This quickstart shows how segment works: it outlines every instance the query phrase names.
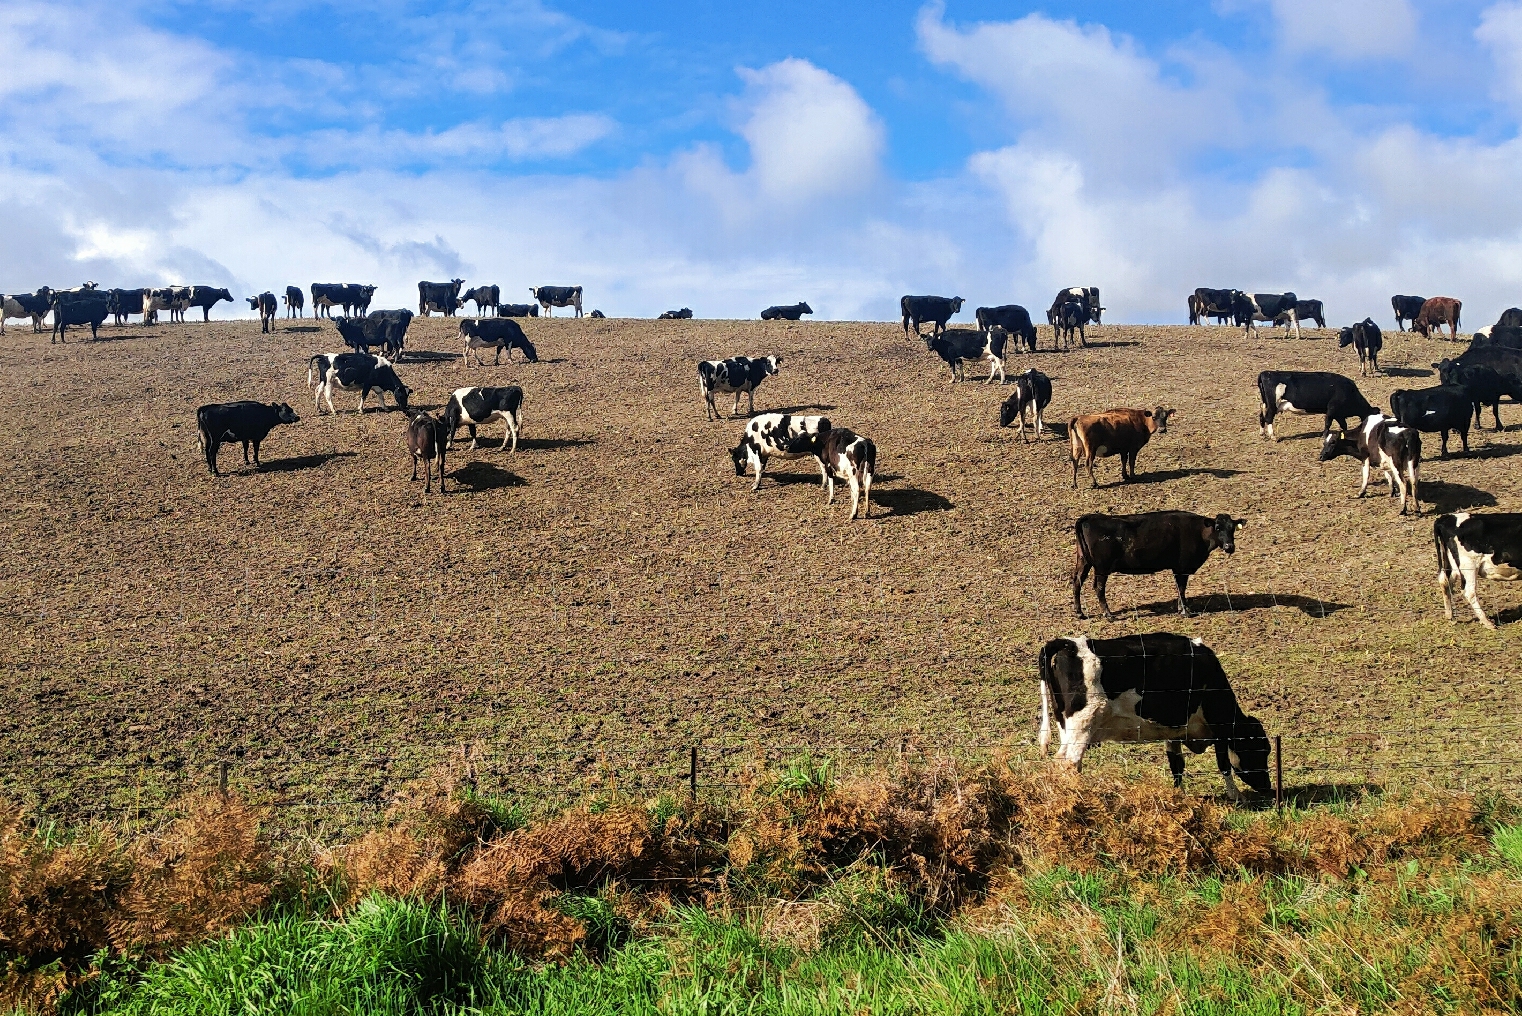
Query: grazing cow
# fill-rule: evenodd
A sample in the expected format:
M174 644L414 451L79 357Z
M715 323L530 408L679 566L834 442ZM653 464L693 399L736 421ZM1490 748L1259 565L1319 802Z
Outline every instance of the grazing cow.
M478 315L488 307L492 308L494 315L500 303L500 287L496 285L474 287L466 291L460 299L460 303L471 301L476 303Z
M1424 297L1404 295L1396 295L1391 298L1392 308L1397 321L1398 330L1405 331L1407 321L1414 322L1426 301Z
M418 283L419 297L419 316L429 317L432 310L440 311L447 317L454 316L461 302L459 295L464 279L454 279L446 283L438 283L422 281Z
M1390 482L1390 497L1394 497L1398 488L1401 499L1400 515L1406 514L1408 487L1417 515L1421 514L1418 487L1421 447L1420 435L1414 428L1401 426L1393 419L1379 414L1367 418L1352 438L1326 433L1319 461L1326 462L1344 454L1363 462L1362 481L1358 497L1364 497L1372 468L1379 468Z
M405 347L405 337L413 316L410 310L404 309L375 311L367 316L354 318L344 317L334 319L335 326L344 342L357 352L367 354L372 346L380 347L392 362L399 361Z
M1413 330L1427 338L1434 327L1441 337L1441 325L1448 324L1450 331L1450 337L1456 339L1458 326L1460 328L1461 300L1445 297L1433 297L1425 301L1413 322Z
M1074 417L1067 423L1075 489L1080 462L1086 462L1092 486L1097 487L1093 466L1096 458L1120 455L1122 482L1134 479L1136 456L1147 443L1154 432L1166 433L1167 421L1177 410L1160 406L1150 411L1126 408L1111 409L1101 413Z
M870 490L875 472L877 450L874 442L845 428L830 428L823 436L818 454L826 475L827 505L832 504L837 477L843 476L849 484L852 498L851 520L858 518L858 502L861 506L860 517L865 519L870 517Z
M1214 318L1220 323L1229 317L1238 326L1244 324L1240 308L1250 307L1250 301L1243 302L1239 299L1246 296L1239 291L1232 289L1212 289L1203 287L1195 289L1194 296L1202 324L1207 317Z
M565 307L569 306L574 308L575 317L582 317L582 286L550 286L530 287L529 291L548 316L553 316L553 307Z
M736 476L744 476L748 466L756 472L753 490L758 490L768 457L794 458L813 457L820 469L822 488L828 483L828 471L821 456L824 438L832 428L828 418L816 415L804 416L779 413L766 413L751 419L748 423L738 446L730 450Z
M778 372L783 358L779 355L754 358L740 356L720 361L706 361L698 363L700 389L705 401L705 420L721 419L715 404L715 395L733 393L734 397L731 418L737 413L740 393L747 394L750 414L755 414L753 394L756 387L769 376Z
M477 428L493 422L504 422L505 428L501 451L515 453L521 424L522 388L515 385L501 387L468 387L456 389L451 395L446 406L443 418L448 447L452 448L456 432L463 423L468 429L472 440L468 451L477 447Z
M1015 347L1017 352L1022 340L1032 352L1036 347L1037 331L1026 308L1019 305L1002 305L994 307L980 307L974 312L979 331L986 333L996 326L1001 327L1016 338Z
M996 374L1001 385L1005 378L1003 363L1005 342L1008 333L1001 327L996 326L987 333L972 332L960 330L949 330L929 341L930 350L950 366L953 384L960 379L965 380L963 361L972 360L991 364L987 383L992 383Z
M109 314L109 300L107 294L90 289L76 291L55 292L51 310L53 315L53 330L50 342L66 341L66 328L71 325L90 325L93 339L98 338L98 328Z
M107 291L108 309L117 326L123 326L131 314L143 314L146 290L142 289L127 289L113 288Z
M1086 347L1086 325L1089 320L1089 315L1085 304L1075 300L1069 300L1056 309L1051 316L1054 329L1054 348L1056 339L1061 339L1065 348L1071 348L1073 332L1078 331L1080 345Z
M304 293L299 287L288 285L285 289L284 301L287 311L287 317L304 317Z
M1050 377L1032 367L1014 378L1015 392L1002 404L1000 412L1000 427L1008 427L1012 421L1018 421L1018 432L1024 441L1029 441L1025 434L1027 410L1033 410L1036 436L1039 442L1043 425L1043 413L1053 397Z
M1324 310L1322 300L1297 300L1294 310L1294 317L1299 321L1314 320L1319 328L1325 328ZM1289 311L1281 310L1274 319L1273 323L1275 327L1289 325L1291 316Z
M1329 432L1333 421L1337 421L1341 431L1346 435L1346 421L1350 416L1364 419L1378 415L1379 410L1368 402L1351 379L1331 372L1263 371L1258 376L1257 385L1260 396L1260 435L1277 441L1274 422L1279 413L1324 414L1323 437Z
M1081 602L1081 587L1091 568L1094 573L1093 588L1107 619L1114 619L1106 599L1106 582L1111 574L1152 574L1167 570L1174 574L1179 600L1179 614L1189 617L1186 595L1187 582L1218 546L1228 555L1234 554L1235 531L1247 523L1223 513L1212 518L1184 511L1159 511L1133 515L1086 514L1075 523L1075 560L1071 579L1076 616L1085 618Z
M273 293L268 291L258 296L245 298L251 308L259 313L261 322L261 333L268 333L274 331L272 323L278 312L278 302Z
M281 424L295 424L299 419L288 404L264 404L252 401L239 401L234 403L205 405L197 409L198 445L204 453L208 467L213 475L218 475L217 458L220 444L225 441L238 441L242 443L245 464L249 463L249 449L252 444L254 466L258 469L260 445L274 427Z
M1495 631L1496 625L1485 613L1478 600L1478 580L1482 578L1513 581L1522 576L1522 514L1514 513L1475 514L1461 512L1441 516L1434 522L1434 537L1439 568L1437 580L1442 591L1447 618L1454 621L1453 589L1456 584L1478 620L1487 628Z
M539 317L539 308L538 304L497 304L497 316L506 318L521 317ZM601 317L600 313L594 312L592 317Z
M593 319L603 319L606 317L604 313L597 309L594 309L589 316Z
M677 310L669 310L660 314L658 319L663 320L673 320L690 319L694 316L690 308L684 308Z
M1512 307L1503 312L1493 327L1498 328L1522 328L1522 308Z
M11 294L3 297L3 315L0 315L0 335L4 332L3 323L5 319L18 319L31 318L34 326L34 332L41 332L42 322L52 308L53 291L48 287L42 287L33 294Z
M385 394L390 391L400 408L406 410L410 391L400 380L390 362L381 357L356 352L337 354L316 354L309 362L309 380L315 368L318 380L314 404L320 413L320 401L326 401L330 413L336 415L332 400L333 390L361 392L357 411L363 415L366 399L372 390L377 392L383 409L385 405Z
M1449 431L1455 431L1460 435L1464 452L1469 454L1468 435L1474 402L1468 391L1459 386L1442 385L1422 390L1396 390L1390 397L1391 415L1399 425L1423 432L1441 434L1441 458L1448 458L1447 446Z
M478 351L485 348L494 348L494 366L499 364L501 353L506 349L511 363L513 348L522 349L528 362L538 362L537 351L516 321L505 318L493 318L473 319L467 318L460 321L459 336L464 343L461 362L461 368L474 351L476 366L483 366Z
M1499 404L1502 396L1510 396L1514 403L1522 404L1522 381L1500 373L1493 367L1479 364L1459 365L1450 360L1444 360L1438 365L1440 380L1443 385L1456 385L1464 389L1473 407L1475 427L1481 428L1481 411L1484 406L1492 407L1496 431L1501 431L1503 427L1499 417Z
M792 305L776 305L769 307L762 311L760 316L762 320L779 320L798 321L804 313L810 315L814 313L809 305L805 301Z
M184 321L184 314L190 305L191 287L165 287L148 290L144 305L143 320L145 324L157 319L157 311L168 310L171 323Z
M1293 292L1278 294L1251 294L1239 293L1237 297L1237 315L1239 319L1245 316L1244 333L1250 335L1256 332L1256 323L1261 321L1274 323L1281 314L1287 316L1289 324L1296 338L1300 338L1299 318L1297 309L1299 301Z
M209 321L209 310L217 303L222 301L235 302L228 289L196 285L191 287L189 306L203 309L203 322Z
M436 462L440 480L440 494L446 494L445 475L446 442L444 438L445 425L429 413L419 411L408 413L406 440L413 464L411 481L416 481L416 467L420 459L425 463L425 493L430 493L433 468Z
M912 324L916 336L922 337L921 325L927 322L932 323L932 335L937 336L943 332L949 319L961 310L964 300L960 297L947 298L938 296L918 296L904 295L900 302L904 333L906 338Z
M1213 745L1228 799L1236 803L1241 795L1233 779L1234 772L1252 789L1265 795L1274 792L1269 773L1271 746L1261 722L1243 713L1217 656L1199 640L1172 633L1151 633L1106 640L1080 636L1049 641L1037 656L1042 698L1042 719L1039 741L1043 755L1049 750L1051 719L1055 716L1059 737L1058 756L1078 770L1086 750L1105 741L1164 741L1175 786L1182 787L1185 745L1196 754Z
M1377 375L1379 371L1377 360L1379 352L1382 348L1382 333L1371 317L1352 326L1342 328L1339 335L1339 348L1354 345L1360 360L1361 376Z
M1082 305L1084 310L1083 324L1101 324L1102 313L1104 309L1100 304L1099 288L1095 287L1070 287L1059 291L1048 311L1048 320L1055 328L1060 309L1064 303L1076 301Z

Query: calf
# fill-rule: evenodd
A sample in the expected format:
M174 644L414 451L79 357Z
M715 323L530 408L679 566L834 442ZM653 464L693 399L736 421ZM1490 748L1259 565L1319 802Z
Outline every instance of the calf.
M477 447L477 428L493 422L502 421L506 427L500 450L515 454L521 422L522 387L513 385L502 387L469 387L456 389L451 395L445 408L443 420L448 446L452 448L456 432L462 424L468 428L472 441L468 451Z
M217 466L218 449L223 441L238 441L242 443L244 462L248 464L250 444L253 450L253 463L258 469L260 445L274 427L281 424L295 424L299 419L288 404L264 404L252 401L240 401L231 403L204 405L197 410L198 446L204 453L209 470L215 475L220 475Z
M810 315L814 313L809 305L805 301L792 305L776 305L769 307L762 311L760 316L762 320L779 320L798 321L804 313Z
M431 312L436 310L442 312L447 317L454 315L461 302L459 295L464 279L454 279L447 283L438 283L422 281L418 282L419 296L419 316L429 317Z
M1179 598L1179 614L1190 616L1185 594L1188 580L1218 546L1228 555L1234 554L1234 533L1247 523L1222 513L1213 518L1182 511L1163 511L1132 515L1087 514L1079 518L1075 526L1075 560L1071 579L1075 610L1079 618L1085 617L1081 602L1081 587L1091 568L1094 572L1093 588L1107 619L1114 619L1106 599L1106 583L1111 574L1153 574L1164 570L1173 571Z
M783 358L778 355L755 358L740 356L720 361L705 361L698 364L700 390L705 400L705 420L721 419L715 404L715 395L733 393L734 397L731 418L737 413L740 393L748 396L749 414L754 414L753 394L756 387L769 376L778 372Z
M1364 496L1369 480L1371 468L1379 468L1390 482L1390 497L1394 497L1398 488L1401 499L1400 515L1406 514L1408 487L1417 515L1421 514L1418 486L1421 446L1419 433L1413 428L1399 426L1395 420L1381 415L1374 415L1367 418L1352 438L1326 433L1319 461L1326 462L1343 455L1356 458L1363 463L1362 482L1358 497Z
M921 325L926 322L932 323L932 335L937 336L943 332L949 319L960 311L964 301L961 297L948 298L937 296L916 296L904 295L900 303L903 322L903 330L906 338L912 324L916 336L922 336Z
M495 315L499 306L500 298L500 287L496 285L474 287L466 291L460 299L461 304L468 301L476 302L478 315L489 306Z
M599 319L597 320L605 319L606 315L601 311L595 308L588 316L593 319Z
M1032 367L1014 378L1015 392L1002 404L1000 412L1000 427L1008 427L1012 421L1018 420L1018 432L1024 441L1029 441L1025 434L1027 410L1033 410L1036 436L1039 442L1043 423L1043 412L1051 401L1052 389L1050 377Z
M1406 321L1414 322L1426 301L1420 296L1396 295L1391 298L1392 308L1397 321L1398 330L1402 331L1406 330Z
M575 317L583 317L582 306L583 288L579 286L550 286L530 287L529 291L548 316L553 316L553 307L573 307Z
M1378 354L1382 347L1382 333L1372 319L1367 317L1363 322L1341 329L1339 336L1339 348L1354 345L1360 360L1361 376L1368 376L1371 372L1377 375L1379 371L1377 362Z
M1421 390L1396 390L1390 397L1391 416L1402 426L1424 432L1441 434L1441 458L1448 458L1447 446L1449 431L1455 431L1460 435L1464 453L1469 454L1468 435L1474 402L1468 392L1460 386L1443 385Z
M273 332L273 322L278 312L278 301L272 292L266 292L258 296L246 298L251 308L259 312L261 323L261 333Z
M663 320L675 320L690 319L694 316L691 309L685 307L678 310L669 310L660 314L658 319Z
M1350 417L1366 418L1379 413L1378 409L1367 402L1352 379L1330 372L1264 371L1258 375L1257 384L1260 396L1260 435L1276 441L1274 422L1279 413L1324 414L1323 437L1329 432L1333 420L1337 421L1341 431L1346 435L1346 420Z
M0 334L4 333L4 319L14 318L18 319L31 318L36 333L42 330L42 321L51 310L53 291L47 287L43 287L31 294L11 294L3 297L3 315L0 315Z
M1491 366L1482 364L1460 365L1451 360L1445 360L1438 364L1440 380L1443 385L1456 385L1464 389L1472 404L1476 429L1481 426L1481 411L1484 406L1490 406L1493 410L1495 429L1500 432L1503 428L1499 416L1499 404L1502 396L1508 396L1516 403L1522 403L1522 381L1501 373Z
M953 384L959 379L965 380L963 365L966 360L990 363L990 372L986 383L993 383L996 374L1001 385L1005 378L1003 363L1005 342L1008 333L1001 327L996 326L987 333L969 332L958 330L947 331L929 341L929 348L948 365L951 371Z
M126 289L114 288L107 291L108 309L118 327L124 325L128 317L133 314L143 315L146 289Z
M366 399L372 390L378 393L382 408L385 408L385 394L390 391L400 408L406 410L410 391L400 380L390 362L383 358L355 352L332 355L319 354L311 358L309 365L309 379L315 367L319 373L314 404L320 413L319 401L326 401L329 412L336 415L332 400L333 390L361 392L357 411L363 415Z
M459 336L464 344L461 363L461 368L474 351L476 366L483 366L478 351L485 348L494 348L494 366L499 364L502 351L506 349L511 363L513 349L522 349L527 362L538 362L537 351L517 322L508 318L485 318L481 319L462 319L459 326Z
M1054 310L1052 317L1053 325L1055 330L1054 341L1059 338L1063 341L1064 348L1071 348L1073 331L1078 331L1080 346L1086 346L1085 327L1090 317L1085 305L1077 301L1070 300Z
M497 316L506 318L519 317L539 317L539 308L537 304L497 304ZM593 317L601 317L599 313L594 312Z
M304 293L299 287L288 285L285 289L284 301L288 317L304 317Z
M1075 488L1080 462L1086 462L1092 486L1097 487L1093 466L1096 458L1119 455L1121 459L1122 483L1134 478L1136 457L1154 432L1166 433L1167 420L1177 411L1170 408L1159 407L1151 411L1126 408L1112 409L1102 413L1073 417L1067 424L1073 470L1073 488Z
M224 288L216 288L198 285L190 287L188 306L203 309L203 322L209 322L209 310L217 303L222 301L233 302L230 291Z
M730 450L736 476L744 476L747 468L753 468L755 473L754 490L758 490L768 457L794 458L813 457L820 468L822 488L828 481L828 473L822 456L823 440L832 428L829 419L822 416L800 416L778 413L766 413L749 420L738 446Z
M1420 311L1413 322L1413 330L1427 338L1435 327L1440 337L1442 325L1447 324L1450 330L1450 337L1456 339L1458 326L1460 328L1461 300L1445 297L1433 297L1424 302Z
M413 464L411 481L416 481L416 467L420 459L425 463L425 493L431 493L431 483L434 464L436 463L440 479L440 494L446 494L445 475L446 442L444 438L445 425L427 412L408 412L406 439Z
M93 339L98 338L98 328L109 314L109 300L107 294L91 290L55 293L52 307L53 327L50 343L66 341L66 328L71 325L90 325Z
M979 307L975 312L975 317L979 331L987 333L995 327L1001 327L1016 338L1015 346L1018 351L1022 340L1032 352L1036 347L1037 331L1027 310L1021 305L1001 305L994 307Z
M851 520L858 518L858 502L861 506L860 517L865 519L870 517L870 489L874 477L877 451L875 443L869 439L858 435L846 428L831 428L823 435L818 456L825 472L828 491L827 504L833 504L836 478L843 476L849 484L852 499Z
M1495 631L1496 625L1485 613L1478 600L1478 580L1482 578L1513 581L1522 576L1522 514L1514 513L1475 514L1462 512L1440 516L1434 523L1434 537L1438 562L1437 580L1443 594L1446 615L1450 621L1454 620L1453 590L1456 585L1478 620L1487 628Z
M1152 633L1112 639L1097 639L1080 636L1049 641L1038 654L1042 701L1042 719L1039 742L1043 755L1049 750L1051 720L1055 716L1059 737L1058 756L1078 770L1087 749L1105 741L1164 741L1175 786L1182 787L1185 745L1197 755L1212 743L1229 800L1240 800L1233 773L1259 794L1273 793L1269 770L1272 749L1261 722L1242 711L1217 656L1197 639L1173 633Z

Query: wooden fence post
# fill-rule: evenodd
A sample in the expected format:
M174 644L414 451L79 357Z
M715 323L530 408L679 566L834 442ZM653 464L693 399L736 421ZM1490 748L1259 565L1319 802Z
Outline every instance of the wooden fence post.
M1273 741L1273 747L1275 763L1275 802L1276 812L1282 813L1283 805L1283 777L1282 754L1282 735L1275 734Z
M698 777L698 750L696 746L690 746L689 769L689 789L692 802L695 804L697 799Z

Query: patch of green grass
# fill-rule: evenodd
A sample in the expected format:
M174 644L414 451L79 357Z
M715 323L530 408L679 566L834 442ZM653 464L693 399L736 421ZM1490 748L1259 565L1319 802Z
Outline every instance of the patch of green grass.
M1522 824L1507 826L1501 826L1496 829L1492 839L1497 852L1509 863L1515 867L1522 868Z
M830 759L817 759L811 754L804 754L789 760L785 765L775 784L776 791L783 793L826 793L833 787L835 782L834 765Z

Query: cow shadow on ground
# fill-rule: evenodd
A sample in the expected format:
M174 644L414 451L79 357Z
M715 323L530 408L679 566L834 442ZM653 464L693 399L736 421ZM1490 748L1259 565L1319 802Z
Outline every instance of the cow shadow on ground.
M1383 788L1374 783L1308 783L1296 786L1285 785L1283 792L1284 805L1293 808L1303 808L1311 806L1357 803L1383 792ZM1265 811L1275 809L1274 795L1253 793L1244 796L1238 806L1244 810Z
M1207 475L1219 479L1229 478L1240 474L1244 471L1220 468L1184 468L1180 469L1155 471L1137 474L1133 482L1144 483L1164 482L1199 475Z
M458 360L462 357L457 353L440 352L423 350L407 350L398 358L398 362L404 360L410 363L445 362Z
M519 449L542 450L557 450L595 444L597 439L590 437L573 437L571 438L522 438L518 443Z
M323 330L322 326L318 325L307 325L305 326L286 326L279 329L280 331L296 333L315 333Z
M1293 594L1256 593L1227 595L1222 592L1190 596L1190 610L1197 614L1232 613L1259 609L1290 608L1297 609L1308 616L1320 618L1350 608L1350 604ZM1138 612L1150 612L1160 615L1177 613L1177 598L1140 605L1135 608Z
M794 414L810 412L830 412L836 410L837 406L830 404L803 404L805 405L789 406L758 410L754 415L761 415L765 413L777 413ZM749 419L748 415L739 418Z
M888 509L890 514L895 517L913 515L928 512L945 511L956 507L950 500L939 494L917 488L908 487L872 492L872 499L879 507Z
M1079 346L1073 348L1113 348L1134 347L1142 345L1141 341L1129 340L1107 340L1103 341L1088 341L1085 346Z
M1522 604L1492 613L1492 618L1498 626L1522 620ZM1463 604L1461 597L1456 597L1455 606L1455 618L1462 616L1459 612L1461 606L1467 609L1467 604ZM1469 615L1472 619L1472 611Z
M320 467L332 459L353 457L358 453L351 451L336 451L309 455L266 460L261 463L261 472L277 472L294 471Z
M1475 507L1495 507L1498 503L1496 497L1488 492L1469 485L1432 480L1420 482L1419 489L1422 501L1433 506L1434 510L1440 514Z
M99 342L133 340L147 337L141 333L127 333L125 334L113 331L109 333L103 330L92 341Z
M1522 445L1489 445L1472 451L1470 457L1478 459L1489 459L1506 457L1517 454L1522 454Z
M1430 369L1395 367L1382 368L1381 373L1390 377L1407 377L1412 378L1433 376L1434 372Z
M457 484L456 489L463 487L472 492L479 492L504 488L525 486L529 481L495 464L479 460L474 460L452 473L449 478Z

